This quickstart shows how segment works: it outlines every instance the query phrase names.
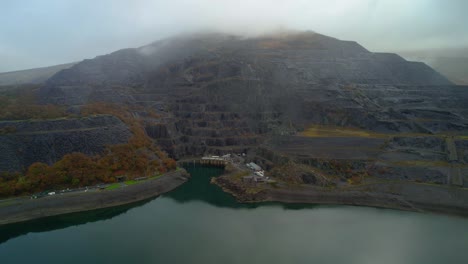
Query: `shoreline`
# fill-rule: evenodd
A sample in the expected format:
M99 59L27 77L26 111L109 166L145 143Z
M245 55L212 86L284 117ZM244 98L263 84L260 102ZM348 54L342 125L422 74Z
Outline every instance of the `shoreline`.
M150 179L143 182L112 190L97 190L89 192L71 193L67 194L50 196L37 199L21 198L10 200L8 204L4 205L0 205L0 225L22 222L52 216L93 210L118 206L132 203L156 197L177 188L188 180L190 176L184 169L167 173L155 179Z
M234 196L238 202L245 203L273 202L310 204L363 206L379 208L383 208L426 213L433 213L454 215L468 217L468 188L460 188L448 186L441 186L409 182L392 182L372 183L341 188L329 188L310 185L284 186L278 186L274 187L270 184L264 183L253 185L240 182L233 177L233 173L229 173L212 179L212 183L220 187L226 192Z

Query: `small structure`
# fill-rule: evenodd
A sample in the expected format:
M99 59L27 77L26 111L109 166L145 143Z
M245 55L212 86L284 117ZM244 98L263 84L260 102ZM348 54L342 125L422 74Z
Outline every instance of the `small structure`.
M201 161L200 159L200 164L207 165L224 166L226 165L227 161L224 159L218 156L212 156L210 157L202 157Z
M266 182L268 180L267 178L254 175L249 175L251 176L246 176L242 179L244 183L253 183Z
M252 162L251 162L247 164L246 165L246 166L255 171L262 171L262 168L256 164Z
M262 170L260 171L256 171L254 174L260 177L264 177L264 171Z
M267 179L264 177L256 177L254 178L255 182L265 182Z
M126 180L126 176L124 175L119 175L121 176L116 176L117 181L120 182L124 182Z
M202 157L202 160L221 160L219 161L223 160L221 157L217 156L213 156L209 157Z

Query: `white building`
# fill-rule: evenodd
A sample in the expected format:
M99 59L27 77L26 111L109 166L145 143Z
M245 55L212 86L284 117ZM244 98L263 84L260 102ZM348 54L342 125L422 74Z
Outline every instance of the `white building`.
M248 167L253 170L256 171L262 171L262 168L256 164L252 162L251 162L247 164L247 168Z

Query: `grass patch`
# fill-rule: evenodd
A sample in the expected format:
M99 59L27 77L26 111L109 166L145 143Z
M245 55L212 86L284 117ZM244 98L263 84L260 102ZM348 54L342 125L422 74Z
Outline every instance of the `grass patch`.
M390 136L390 135L378 133L370 131L363 130L351 128L339 127L314 126L313 126L300 133L300 135L308 137L353 137L376 138L386 138Z
M126 185L133 185L138 183L141 181L130 180L128 180L124 182Z
M230 177L237 180L242 180L243 177L248 176L252 173L249 171L240 171L230 176Z
M451 164L445 161L440 161L442 160L437 161L417 160L403 160L405 161L400 161L390 162L393 164L399 166L407 166L412 167L410 166L421 167L448 167L452 166L457 167L461 165L457 164Z
M158 174L153 176L148 178L149 179L156 179L162 176L164 174Z
M106 187L106 190L113 190L119 188L120 188L120 183L114 183Z
M403 137L433 137L442 138L454 135L455 139L468 140L468 135L455 135L448 133L427 134L421 133L393 133L391 134L379 133L371 131L348 127L344 127L326 126L315 125L308 128L299 134L299 135L307 137L350 137L373 138L380 138Z

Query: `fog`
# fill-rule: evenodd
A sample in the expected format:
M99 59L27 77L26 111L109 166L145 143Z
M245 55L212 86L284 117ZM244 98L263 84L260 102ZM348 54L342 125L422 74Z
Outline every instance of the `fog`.
M460 0L300 0L238 0L234 1L216 0L132 0L67 0L33 0L13 1L8 0L0 2L0 72L45 66L82 60L128 47L137 47L168 36L196 31L218 31L252 36L278 30L290 29L297 30L310 30L341 39L354 40L373 51L388 51L397 52L427 50L461 50L468 45L468 1Z

